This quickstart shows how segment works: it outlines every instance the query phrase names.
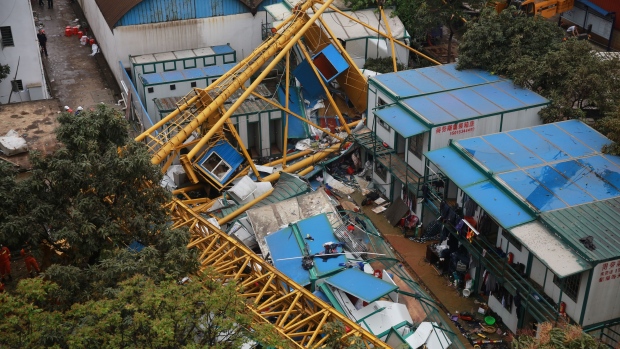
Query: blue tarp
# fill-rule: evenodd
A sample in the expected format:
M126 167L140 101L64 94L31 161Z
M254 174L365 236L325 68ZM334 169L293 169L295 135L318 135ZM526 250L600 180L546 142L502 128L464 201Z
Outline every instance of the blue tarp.
M198 166L209 174L218 182L222 184L226 183L233 175L238 167L243 163L244 159L242 155L238 152L225 140L220 140L212 147L205 154L197 163ZM215 167L209 169L205 163L212 153L216 153L224 163L213 163ZM224 173L222 170L226 169L226 164L229 170ZM214 173L211 170L221 170Z
M373 302L390 293L397 289L398 287L392 283L385 281L374 276L363 272L356 268L351 268L325 279L325 282L332 286L337 288L369 303Z
M299 139L307 138L309 136L306 123L293 116L288 116L288 138ZM291 111L300 116L305 117L305 113L302 108L300 97L297 88L289 88L289 102L288 106ZM285 99L286 95L283 87L278 88L278 100L282 106L286 105ZM284 118L282 122L283 128L286 120L286 114L284 114Z
M306 247L308 255L320 253L324 251L323 244L329 242L338 242L326 214L321 214L294 223L290 226L276 232L265 237L275 267L300 285L305 286L311 282L311 272L302 268L302 258L296 258L306 255ZM346 262L346 258L343 254L330 258L324 259L319 256L314 258L314 266L311 270L318 278L337 271L343 268L338 264ZM305 239L307 235L311 236L313 240ZM287 258L294 258L296 259L282 260Z
M403 138L408 138L430 130L425 125L401 107L397 105L394 105L389 107L377 110L373 113L384 121L391 127L397 131Z

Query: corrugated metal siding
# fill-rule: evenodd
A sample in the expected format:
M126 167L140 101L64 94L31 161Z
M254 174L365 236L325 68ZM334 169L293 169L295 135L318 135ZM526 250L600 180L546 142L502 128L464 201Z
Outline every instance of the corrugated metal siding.
M556 234L566 243L578 252L579 255L591 262L600 262L620 258L620 199L617 198L604 201L599 201L570 208L547 212L540 214L543 224L553 229ZM596 250L591 250L588 249L578 240L592 235Z
M250 9L238 0L144 0L130 10L118 21L117 26L137 25L142 24L166 22L171 21L231 15L245 13L250 13ZM264 6L279 2L279 0L264 0L259 7L260 11L264 10Z
M137 5L125 14L116 25L127 25L153 23L196 18L196 7L195 0L146 0Z
M620 1L616 0L588 0L609 12L616 12L616 19L614 24L614 28L620 30L620 20L617 18L620 17Z

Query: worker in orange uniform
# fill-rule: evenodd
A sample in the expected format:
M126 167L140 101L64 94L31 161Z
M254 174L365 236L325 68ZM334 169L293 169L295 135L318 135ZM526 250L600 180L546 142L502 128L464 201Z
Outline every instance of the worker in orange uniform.
M0 243L0 282L4 282L6 277L8 276L8 280L11 281L13 279L11 274L10 257L11 257L10 250L5 246Z
M40 272L40 269L38 264L36 260L32 254L30 249L28 246L24 246L21 250L20 253L23 258L24 256L25 265L26 263L26 268L31 277L35 277L34 273L35 271L37 276Z

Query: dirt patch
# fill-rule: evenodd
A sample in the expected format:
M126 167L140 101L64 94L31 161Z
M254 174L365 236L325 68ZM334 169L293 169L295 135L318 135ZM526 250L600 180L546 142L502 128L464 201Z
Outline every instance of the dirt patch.
M20 115L14 114L9 117L13 119L19 119L23 117L18 116Z

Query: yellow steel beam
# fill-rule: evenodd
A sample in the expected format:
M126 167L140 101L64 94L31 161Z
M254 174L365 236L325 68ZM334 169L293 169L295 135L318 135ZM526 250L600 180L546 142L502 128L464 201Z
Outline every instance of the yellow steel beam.
M394 38L391 31L389 24L389 20L385 14L384 9L383 11L383 6L379 6L381 19L382 18L383 18L386 28L387 34L388 34L391 46L392 57L393 67L393 71L396 72L398 71L397 66L395 50L394 42Z
M262 69L261 73L233 104L229 108L209 130L195 147L186 155L181 157L190 160L194 157L216 132L220 130L224 123L262 81L276 65L299 40L313 23L329 6L333 0L328 0L309 20L296 20L280 34L275 42L265 49L264 44L257 49L265 52L261 55L256 57L255 61L233 78L228 80L230 84L221 89L216 88L218 96L197 115L181 130L177 134L160 147L152 159L153 164L158 164L166 158L172 149L181 144L201 125L229 99L231 95L247 81L251 80L252 75ZM303 12L310 8L313 2L309 1L302 5L299 11ZM269 62L266 68L262 67Z
M345 341L353 337L359 338L366 348L389 348L386 344L340 313L267 263L246 247L219 229L207 222L205 218L197 214L178 200L174 200L169 206L174 224L190 226L191 241L187 248L197 248L202 251L200 261L202 268L216 268L224 273L217 278L222 282L237 280L238 292L248 300L247 305L254 315L256 322L267 323L272 316L276 318L274 325L281 336L288 339L296 348L317 348L323 346L329 335L325 330L325 324L338 321L342 322L351 331L343 337Z

